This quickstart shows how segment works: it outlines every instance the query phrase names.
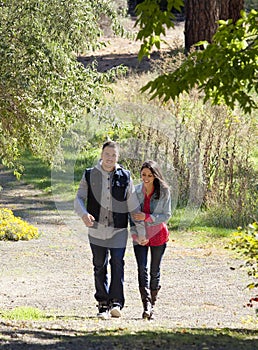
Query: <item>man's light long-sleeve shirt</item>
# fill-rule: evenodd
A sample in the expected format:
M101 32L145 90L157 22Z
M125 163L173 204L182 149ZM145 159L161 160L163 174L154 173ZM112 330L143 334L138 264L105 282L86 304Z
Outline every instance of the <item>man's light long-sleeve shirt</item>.
M101 161L95 167L101 172L102 176L101 201L100 212L98 223L98 229L89 227L89 235L101 239L107 239L112 238L115 234L124 229L114 227L113 219L112 202L111 185L114 172L107 172L103 170L101 166ZM84 171L74 203L75 212L78 214L79 218L88 213L86 206L87 201L88 197L88 184L85 177L85 173ZM130 178L130 182L128 186L126 203L127 202L128 213L134 213L140 211L140 207L139 203L132 180ZM145 228L143 222L135 222L135 228L131 230L136 229L138 235L145 236ZM120 165L116 164L116 169L118 169Z

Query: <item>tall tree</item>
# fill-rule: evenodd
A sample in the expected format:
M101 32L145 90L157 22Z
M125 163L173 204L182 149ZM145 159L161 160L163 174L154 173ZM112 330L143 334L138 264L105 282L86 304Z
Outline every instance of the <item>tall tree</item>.
M242 12L242 16L235 24L231 21L221 21L220 26L213 38L213 43L203 42L205 49L202 51L195 51L189 55L187 59L175 71L160 76L143 87L143 91L149 90L153 98L157 96L166 101L170 99L176 99L182 92L190 92L192 88L197 87L205 93L205 100L212 99L215 104L225 103L233 110L237 102L244 112L249 113L253 110L258 108L257 96L258 92L258 29L257 25L258 17L258 12L252 9L249 14Z
M217 29L217 22L219 19L219 9L217 1L197 0L186 0L185 3L185 50L188 52L193 45L200 41L205 40L211 42L213 36Z
M218 104L224 101L232 110L237 102L245 112L250 112L258 107L256 95L258 91L257 73L258 61L258 29L257 25L258 15L257 11L251 10L249 14L242 11L239 19L235 22L231 19L224 21L220 21L220 26L210 42L207 39L201 43L206 50L193 52L183 64L173 72L165 74L148 83L141 91L150 91L153 98L156 96L165 100L174 99L179 96L182 92L188 92L194 87L198 86L200 90L204 91L206 100L212 98L214 103ZM184 3L180 0L168 0L168 11L160 13L158 6L159 0L153 2L149 0L145 0L145 2L139 5L137 9L138 17L137 22L140 26L137 38L143 41L139 54L139 60L145 55L149 55L153 46L160 47L161 40L160 35L166 33L166 29L174 26L171 22L172 15L169 13L172 7L179 9ZM235 5L235 1L230 2L230 6ZM243 1L238 0L239 8Z
M185 0L185 48L188 53L190 49L194 44L200 41L205 40L211 42L214 35L218 27L218 20L223 19L223 20L232 19L234 24L240 17L240 13L244 6L244 0L214 0L210 1L204 0Z
M220 14L219 19L223 20L232 19L233 23L235 23L240 17L240 13L242 9L243 11L244 5L244 0L225 0L221 1L218 1L220 8L219 7Z
M117 32L122 31L114 8L111 0L93 0L89 1L81 0L66 1L54 0L6 0L0 2L0 147L0 159L7 166L14 167L17 160L24 149L29 148L34 154L50 161L63 131L72 123L101 101L101 90L105 84L106 75L100 75L94 67L85 68L77 60L76 54L85 52L100 45L99 40L101 34L100 21L103 15L110 18L113 30Z
M140 52L140 55L146 51L148 45L150 47L158 42L156 36L160 34L160 27L165 26L169 28L174 26L173 21L176 17L172 15L173 9L179 11L184 7L185 21L185 48L186 52L189 52L190 48L197 43L204 40L211 42L214 35L218 27L218 21L221 19L232 19L234 24L240 17L240 13L244 6L244 0L165 0L150 0L140 1L138 0L137 12L138 18L137 23L141 24L138 39L142 40L143 38L146 44L144 49ZM146 40L146 36L150 38L150 40ZM160 21L156 21L158 17ZM164 35L164 27L162 33Z

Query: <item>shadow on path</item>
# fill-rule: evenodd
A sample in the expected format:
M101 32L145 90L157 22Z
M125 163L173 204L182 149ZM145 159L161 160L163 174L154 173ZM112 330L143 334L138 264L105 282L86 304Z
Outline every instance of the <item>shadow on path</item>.
M137 54L132 53L124 54L110 54L86 56L82 56L78 57L78 61L82 63L85 67L95 61L97 62L97 68L96 66L97 71L101 72L105 72L111 69L111 68L115 68L121 65L128 68L135 73L141 73L151 71L153 65L153 61L160 59L160 55L158 52L154 52L149 58L145 57L139 62Z
M189 349L195 350L199 349L234 350L253 350L258 348L258 332L254 330L242 330L237 329L225 330L199 329L174 329L152 331L148 330L140 331L130 331L119 328L115 329L108 329L105 322L105 329L94 330L92 331L60 328L42 329L9 329L7 327L3 330L0 343L1 349L5 350L9 349L16 350L39 350L46 349L81 350L88 349L97 350L126 349L130 350L143 349L147 349L151 350L158 349L184 350ZM2 322L1 326L6 326Z

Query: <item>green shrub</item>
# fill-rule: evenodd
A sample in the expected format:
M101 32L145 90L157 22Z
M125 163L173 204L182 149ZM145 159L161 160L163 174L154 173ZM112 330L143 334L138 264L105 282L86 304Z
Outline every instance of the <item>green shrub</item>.
M33 238L38 238L39 235L38 228L34 227L34 226L29 224L20 218L19 217L15 217L13 213L10 209L2 208L0 210L0 240L10 240L14 241L23 240L29 240Z
M250 224L244 229L241 227L238 228L238 232L234 233L234 237L229 244L229 246L232 250L236 250L240 256L244 259L245 263L244 265L240 265L240 267L246 267L248 275L254 279L254 280L246 286L250 289L257 288L258 286L258 282L254 281L258 279L258 222L254 222L253 224ZM252 306L252 301L258 301L258 296L254 296L256 297L250 299L248 306Z

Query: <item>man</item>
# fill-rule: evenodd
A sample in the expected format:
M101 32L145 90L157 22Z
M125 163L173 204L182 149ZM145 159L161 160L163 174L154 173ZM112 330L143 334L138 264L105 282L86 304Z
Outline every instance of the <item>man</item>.
M130 213L134 213L139 211L139 204L130 175L130 172L121 167L118 163L119 151L118 144L113 141L108 141L102 145L101 159L96 166L85 170L82 177L74 204L76 213L81 217L84 223L89 229L89 241L93 256L95 291L95 298L98 302L98 312L97 316L102 319L108 319L110 316L115 317L120 317L124 302L124 257L128 234L128 225ZM140 239L145 240L145 230L142 222L134 222L132 228L138 235ZM110 271L111 273L110 284L108 284L108 275L107 271L109 255L110 253Z

